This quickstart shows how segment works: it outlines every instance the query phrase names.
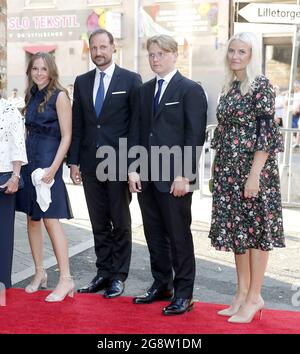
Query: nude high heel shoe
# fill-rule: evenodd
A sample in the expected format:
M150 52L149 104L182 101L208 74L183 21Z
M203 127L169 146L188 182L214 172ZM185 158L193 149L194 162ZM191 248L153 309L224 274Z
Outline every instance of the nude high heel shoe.
M221 316L225 316L230 317L234 315L239 311L240 307L244 304L245 300L244 298L242 301L243 302L238 302L234 297L234 299L231 306L222 310L218 311L217 314Z
M231 306L228 308L218 311L217 314L221 316L225 316L230 317L236 314L240 308L241 306L241 304L240 304L236 306Z
M253 305L253 309L247 316L235 315L234 315L228 319L228 322L233 323L251 323L256 313L259 313L259 320L261 320L262 316L263 306L264 308L264 302L260 302L262 303L259 303L254 306Z
M35 283L34 281L35 279L32 280L30 284L25 287L25 292L30 293L34 293L38 291L40 289L38 288L45 289L47 288L47 274L44 268L42 267L37 267L36 269L36 273L34 277L35 278L37 274L40 270L42 272L42 276L39 281Z
M48 295L45 299L46 302L60 302L64 300L67 295L73 298L74 296L74 289L75 287L74 282L72 276L62 276L64 277L60 277L59 283L63 283L65 287L63 294L61 295L56 294L55 292L60 285L61 284L58 284L54 291ZM66 284L69 283L68 285Z

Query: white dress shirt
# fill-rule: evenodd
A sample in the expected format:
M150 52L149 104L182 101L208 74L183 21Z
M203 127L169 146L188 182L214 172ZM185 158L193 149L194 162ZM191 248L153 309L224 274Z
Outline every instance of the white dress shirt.
M300 108L300 92L295 92L293 96L293 113L295 114L299 112Z
M168 74L164 77L163 78L157 75L156 78L156 84L154 96L155 96L158 89L158 80L163 79L164 81L162 85L161 94L160 93L159 103L169 83L173 77L177 72L177 69L174 69L173 71Z
M103 71L105 74L104 79L103 77L104 89L104 99L105 97L112 78L115 68L115 63L113 62L107 69ZM95 76L93 92L93 100L95 106L96 97L99 86L100 80L100 75L101 71L97 68L96 67L96 72Z
M27 159L25 143L25 128L23 118L18 109L6 100L2 98L0 100L0 172L9 172L13 171L13 161L21 161L23 165L27 164Z

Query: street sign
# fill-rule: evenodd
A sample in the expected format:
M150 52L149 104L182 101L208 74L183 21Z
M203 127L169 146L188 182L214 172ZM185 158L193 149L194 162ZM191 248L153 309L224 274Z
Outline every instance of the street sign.
M238 14L242 17L247 21L253 23L262 23L285 24L300 24L300 5L292 4L281 4L259 3L250 3L238 10Z

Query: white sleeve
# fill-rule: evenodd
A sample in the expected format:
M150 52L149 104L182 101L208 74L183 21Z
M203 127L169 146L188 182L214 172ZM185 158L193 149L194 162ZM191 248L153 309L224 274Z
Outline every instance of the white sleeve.
M6 114L8 114L7 120L8 122L8 131L10 155L10 161L21 161L23 165L27 163L27 159L25 141L25 127L23 118L19 111L13 105L9 105L6 110Z

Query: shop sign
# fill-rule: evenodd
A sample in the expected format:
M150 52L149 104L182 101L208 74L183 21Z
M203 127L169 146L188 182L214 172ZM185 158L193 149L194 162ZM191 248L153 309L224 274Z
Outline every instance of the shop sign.
M8 41L33 41L37 40L44 41L57 41L78 40L82 39L83 35L89 32L90 22L91 16L95 15L97 20L96 27L102 27L107 29L112 32L115 38L121 38L121 26L122 14L118 12L114 12L106 9L104 14L98 15L98 10L89 9L81 11L76 11L76 13L72 13L65 11L55 11L33 12L30 14L25 13L12 14L7 17ZM100 18L102 22L100 24Z
M237 7L237 14L241 17L248 22L255 23L262 23L285 24L300 24L300 5L292 4L282 4L260 3L249 3L241 8ZM240 3L240 5L244 4L246 3Z

